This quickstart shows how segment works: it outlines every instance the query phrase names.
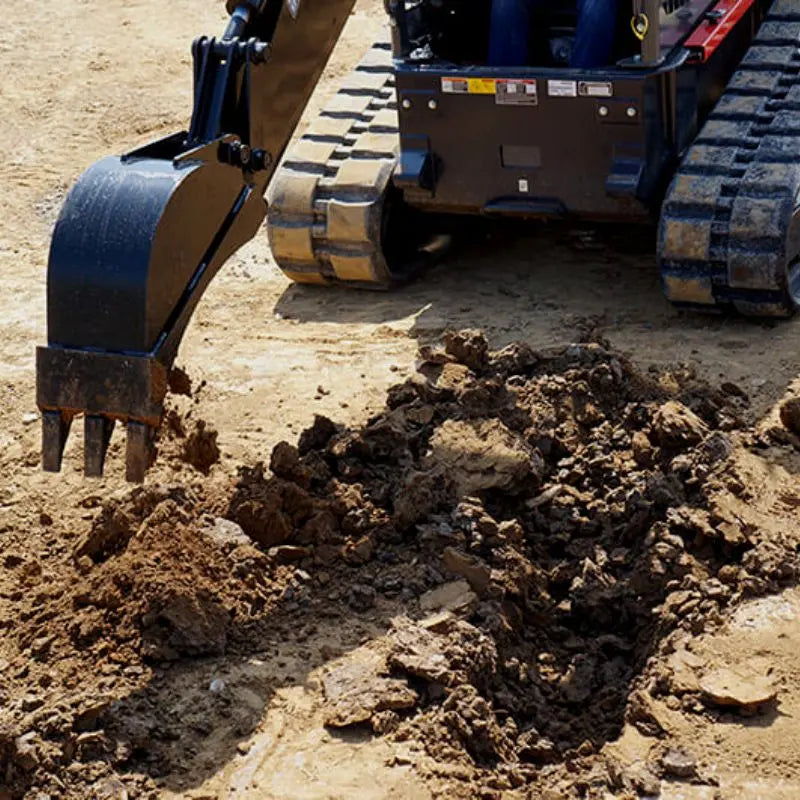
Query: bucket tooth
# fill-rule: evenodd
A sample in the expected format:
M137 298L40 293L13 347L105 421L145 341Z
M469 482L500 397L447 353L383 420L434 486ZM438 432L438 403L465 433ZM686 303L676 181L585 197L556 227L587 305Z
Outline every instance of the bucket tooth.
M85 417L84 434L85 445L84 450L85 476L90 477L102 477L104 470L105 459L114 426L114 419L99 415L90 415Z
M154 438L154 430L146 424L135 422L129 422L127 426L126 471L126 480L130 482L143 483L146 472L153 460L154 450L153 444Z
M50 472L60 472L63 454L73 418L69 415L58 411L44 411L42 417L42 465L44 470Z

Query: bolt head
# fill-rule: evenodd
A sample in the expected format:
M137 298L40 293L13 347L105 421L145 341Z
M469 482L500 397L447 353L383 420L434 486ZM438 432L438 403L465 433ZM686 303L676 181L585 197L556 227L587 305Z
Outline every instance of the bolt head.
M607 117L609 114L609 110L608 106L602 105L598 107L598 115L602 117Z
M406 98L404 99L403 99L401 104L403 109L407 110L411 108L412 104L410 99Z
M431 110L435 110L438 108L438 104L437 100L431 98L428 102L428 108Z
M634 106L630 106L626 109L626 113L629 118L632 118L637 116L637 110Z

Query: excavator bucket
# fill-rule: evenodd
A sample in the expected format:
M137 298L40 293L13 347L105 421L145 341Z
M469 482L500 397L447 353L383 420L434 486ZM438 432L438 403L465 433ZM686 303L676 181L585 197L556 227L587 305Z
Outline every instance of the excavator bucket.
M230 23L221 39L202 37L193 43L195 94L191 128L122 156L104 159L87 170L68 195L53 234L48 270L48 345L37 350L37 400L43 419L43 469L58 472L72 424L79 416L84 418L84 468L87 476L101 476L114 427L118 422L127 432L126 477L141 482L153 456L153 441L163 413L168 374L189 321L208 284L229 257L256 234L267 212L263 194L355 1L351 0L229 0Z

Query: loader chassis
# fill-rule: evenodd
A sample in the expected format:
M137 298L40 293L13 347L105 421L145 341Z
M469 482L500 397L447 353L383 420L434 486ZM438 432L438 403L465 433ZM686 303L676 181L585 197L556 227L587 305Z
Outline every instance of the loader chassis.
M796 208L800 187L800 16L793 0L632 0L633 20L624 12L611 64L588 70L569 69L561 53L575 25L575 7L543 4L528 66L498 67L486 63L487 23L491 0L387 0L393 41L376 43L303 135L282 156L355 0L228 0L230 22L221 39L202 37L193 43L195 100L189 129L90 168L70 192L55 228L48 267L48 344L37 352L37 401L43 415L43 467L57 472L73 419L83 416L86 475L101 475L113 428L119 422L127 431L127 478L141 481L153 456L153 439L164 409L167 379L188 322L206 287L229 256L256 234L265 215L274 258L287 275L297 282L381 288L406 280L439 255L444 240L435 229L443 214L476 214L532 218L565 217L630 221L659 220L658 260L667 297L680 306L705 309L732 308L755 317L789 316L800 302L800 217Z
M661 30L663 59L649 69L630 57L614 68L578 71L565 68L490 68L472 65L417 63L410 57L396 58L394 67L399 113L399 169L394 178L407 202L422 209L445 212L541 217L566 216L595 220L648 221L656 218L664 192L678 160L713 107L749 45L766 4L742 3L745 9L718 47L701 56L680 44L678 25ZM695 17L710 8L708 1L693 4Z

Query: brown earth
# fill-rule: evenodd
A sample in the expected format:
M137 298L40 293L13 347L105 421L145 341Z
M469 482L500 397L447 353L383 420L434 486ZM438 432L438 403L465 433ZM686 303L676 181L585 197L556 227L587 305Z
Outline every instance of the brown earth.
M44 272L49 231L66 188L89 162L182 126L190 100L189 42L195 34L221 28L222 6L194 1L87 4L75 1L9 9L0 47L8 55L1 91L4 153L0 262L5 320L0 348L0 798L247 797L303 798L546 797L800 797L797 628L798 464L796 323L769 325L677 314L660 299L648 231L484 228L425 279L388 296L289 287L270 261L264 235L234 258L207 295L184 344L157 466L143 489L121 483L120 442L112 445L110 476L95 483L80 478L80 442L71 442L63 476L40 474L33 396L33 346L44 339ZM316 108L382 25L381 3L363 1L312 105ZM58 54L52 69L33 69L21 55L31 41ZM444 330L481 327L487 334L453 335L437 346Z

